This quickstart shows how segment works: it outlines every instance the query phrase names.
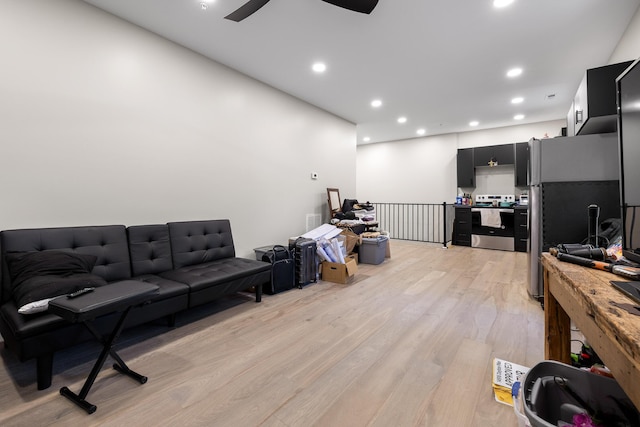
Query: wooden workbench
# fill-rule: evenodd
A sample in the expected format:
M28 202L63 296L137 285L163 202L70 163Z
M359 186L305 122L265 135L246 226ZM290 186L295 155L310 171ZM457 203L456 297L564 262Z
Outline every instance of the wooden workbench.
M611 302L634 304L632 300L610 285L611 280L625 280L611 273L580 266L561 261L547 253L543 253L541 259L544 277L545 322L545 358L570 364L571 340L570 324L571 319L615 377L619 384L634 403L636 408L640 408L640 316L636 316L611 304Z

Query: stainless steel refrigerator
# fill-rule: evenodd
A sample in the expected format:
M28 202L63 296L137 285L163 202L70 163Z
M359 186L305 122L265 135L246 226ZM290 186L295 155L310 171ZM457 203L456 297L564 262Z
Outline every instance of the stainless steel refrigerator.
M588 238L588 205L593 204L600 206L600 222L606 218L620 218L618 141L616 133L542 139L533 139L529 141L529 248L529 292L532 297L542 300L543 293L542 270L539 260L541 253L561 243L581 243Z

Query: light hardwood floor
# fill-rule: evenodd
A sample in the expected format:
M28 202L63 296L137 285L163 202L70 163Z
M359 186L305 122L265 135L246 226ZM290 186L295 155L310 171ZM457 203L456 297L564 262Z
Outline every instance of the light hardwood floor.
M392 240L392 257L379 266L360 264L356 282L346 285L321 282L273 296L266 295L258 305L247 294L230 297L178 316L178 327L171 329L159 323L125 331L118 345L119 353L132 369L150 377L144 386L112 370L108 359L87 398L99 408L90 416L57 393L62 385L79 392L99 350L98 344L87 343L55 355L53 386L45 391L36 391L33 362L20 363L3 348L0 353L4 362L0 371L0 426L82 425L137 426L444 426L517 426L513 409L494 400L491 387L491 361L495 356L531 367L543 359L543 310L526 292L527 254L460 247L445 249L438 245Z

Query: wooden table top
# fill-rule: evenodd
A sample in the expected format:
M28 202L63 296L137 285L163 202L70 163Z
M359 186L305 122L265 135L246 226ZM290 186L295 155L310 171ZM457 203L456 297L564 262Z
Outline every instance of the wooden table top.
M561 261L546 252L541 255L541 261L551 280L557 278L559 284L551 285L551 289L569 316L582 331L587 339L605 363L615 373L620 383L628 381L618 378L619 376L639 378L640 374L640 316L634 315L612 303L637 305L633 300L612 286L609 281L624 281L624 278L611 273ZM638 406L640 383L632 383L633 390L625 389ZM594 323L596 329L591 328Z
M543 253L542 258L542 263L545 268L561 277L571 289L579 301L581 306L588 315L592 317L603 330L611 333L628 351L632 355L640 361L640 316L633 315L622 309L611 304L612 302L632 304L636 305L634 301L612 286L609 281L625 281L626 279L611 273L581 266L561 261L548 253Z

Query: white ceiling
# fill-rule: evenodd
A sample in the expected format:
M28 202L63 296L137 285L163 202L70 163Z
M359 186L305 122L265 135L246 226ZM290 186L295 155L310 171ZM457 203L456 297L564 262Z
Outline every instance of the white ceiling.
M319 0L273 0L253 15L238 23L223 18L247 0L208 0L208 8L203 11L200 0L83 0L102 9L356 124L359 144L367 137L373 142L414 138L418 129L423 128L431 135L505 126L565 118L576 90L585 70L606 64L639 4L640 0L517 0L507 8L495 9L491 0L381 0L370 15L353 12ZM320 76L310 69L315 61L325 61L328 70ZM523 75L514 79L506 78L507 69L516 66L524 68ZM375 110L369 103L377 97L383 101L383 106ZM525 98L523 103L514 106L509 100L517 96ZM481 122L475 129L468 126L473 119ZM520 122L512 118L518 113L526 115ZM396 123L399 116L408 117L405 124Z

